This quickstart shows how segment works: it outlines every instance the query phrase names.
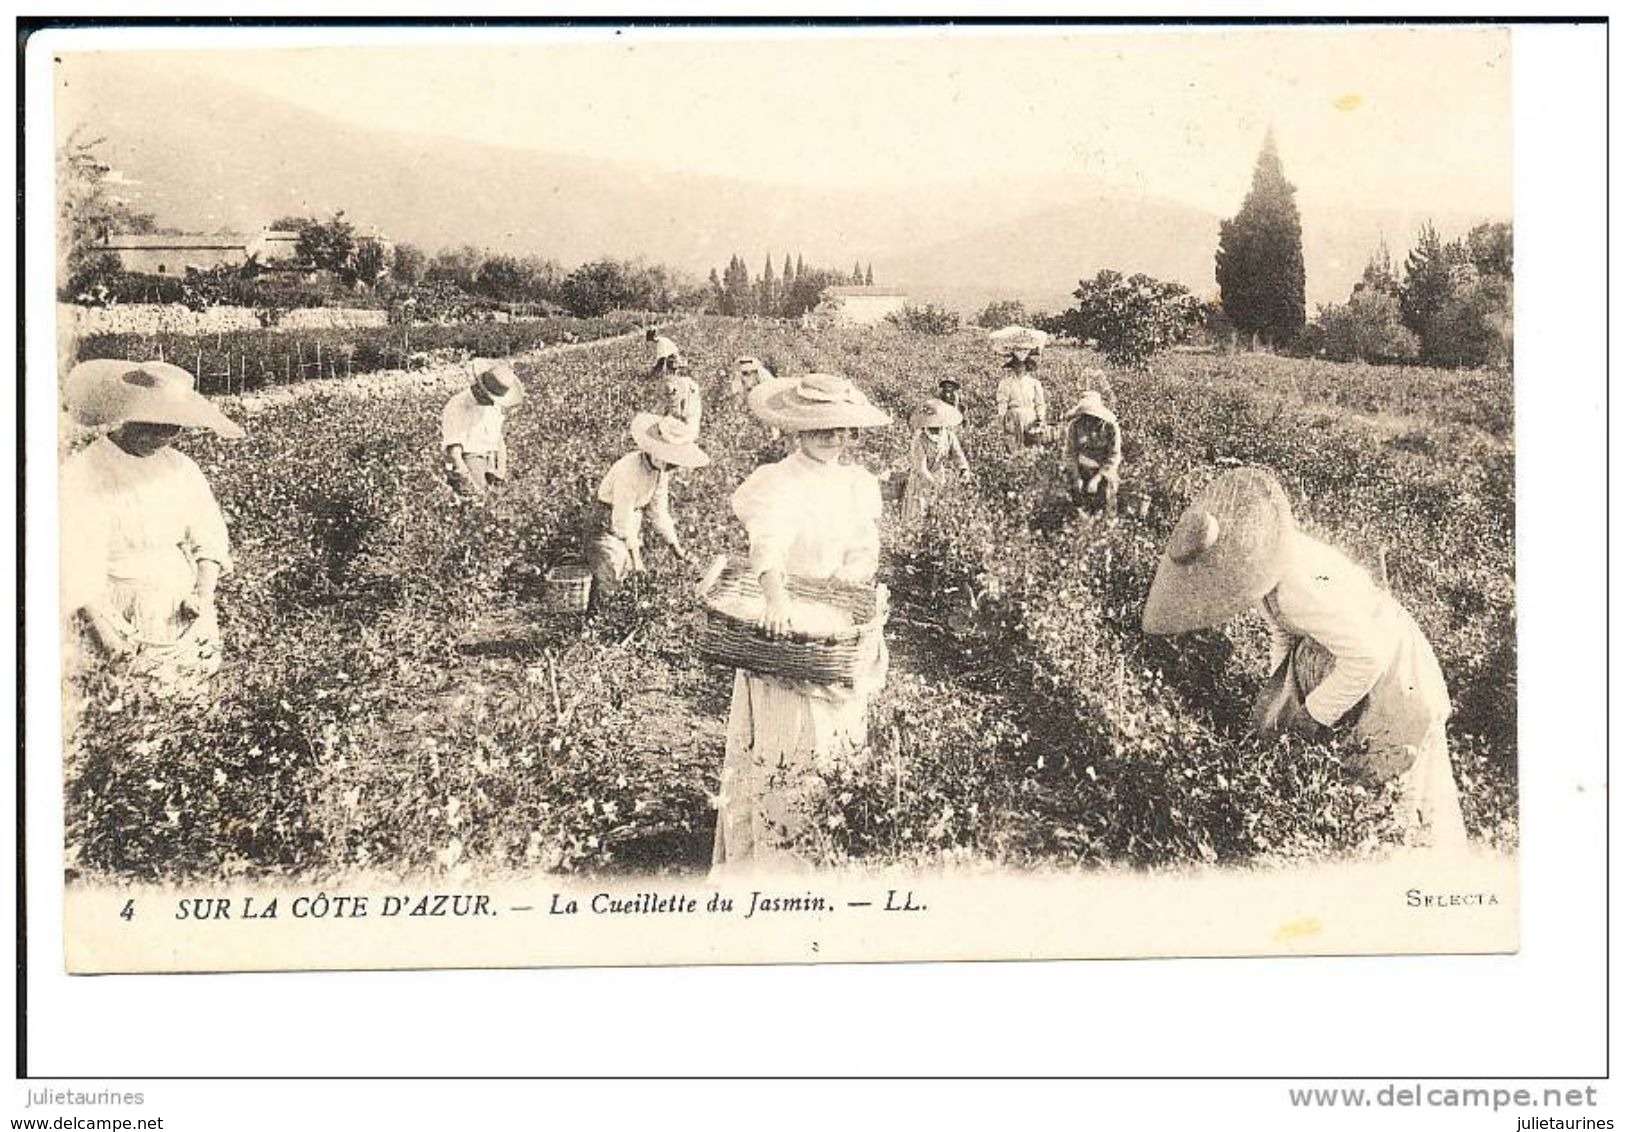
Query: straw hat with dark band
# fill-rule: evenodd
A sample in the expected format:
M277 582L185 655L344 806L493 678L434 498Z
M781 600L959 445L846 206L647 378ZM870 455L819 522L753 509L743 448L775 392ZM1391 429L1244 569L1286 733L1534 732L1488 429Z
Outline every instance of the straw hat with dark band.
M204 428L230 439L242 439L244 431L193 388L193 377L181 367L159 361L140 362L111 359L99 359L79 363L68 373L64 388L65 401L75 419L89 427L108 427L130 422L176 425L189 428Z
M682 467L694 468L710 464L710 458L697 444L697 429L682 419L650 413L639 413L631 423L631 436L640 449L664 462Z
M764 381L751 390L748 396L748 404L753 414L764 423L787 432L809 431L826 429L882 427L891 423L890 416L870 402L858 387L846 378L831 374L811 373L798 378L780 378Z
M498 361L475 362L473 387L496 405L506 408L518 404L525 396L524 386L508 363Z
M1256 468L1239 468L1223 473L1196 497L1175 526L1152 583L1142 621L1143 631L1160 636L1215 626L1256 604L1277 584L1284 572L1295 527L1288 498L1272 473Z
M911 426L916 429L933 428L956 428L963 422L963 415L957 408L939 399L931 398L916 410L910 420Z

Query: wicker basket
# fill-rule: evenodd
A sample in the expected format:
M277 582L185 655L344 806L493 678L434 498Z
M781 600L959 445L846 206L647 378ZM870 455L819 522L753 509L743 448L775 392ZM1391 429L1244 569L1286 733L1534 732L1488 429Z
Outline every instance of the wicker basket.
M544 604L549 611L575 613L584 612L588 609L593 575L586 566L574 563L557 565L549 569L544 580Z
M1061 426L1057 425L1041 424L1036 422L1027 426L1024 436L1024 443L1029 446L1045 446L1054 444L1059 441L1062 431Z
M882 499L891 502L898 502L902 500L906 493L909 476L907 472L895 472L879 480Z
M703 659L717 664L797 682L852 687L873 659L886 614L884 589L789 576L786 580L786 591L796 606L821 607L850 619L851 626L816 634L796 633L781 639L770 639L757 621L724 607L765 603L758 579L720 559L699 586L703 606L698 652Z

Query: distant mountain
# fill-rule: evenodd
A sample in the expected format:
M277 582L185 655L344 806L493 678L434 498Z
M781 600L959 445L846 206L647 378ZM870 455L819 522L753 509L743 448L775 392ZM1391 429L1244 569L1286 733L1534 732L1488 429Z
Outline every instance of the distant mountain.
M102 136L119 187L135 207L155 213L159 223L190 231L255 230L276 216L345 210L349 219L429 250L463 244L551 256L567 266L604 254L670 263L700 278L738 252L755 274L770 251L777 271L787 253L828 268L874 262L877 282L907 288L913 295L971 312L994 298L1020 298L1037 308L1066 306L1078 279L1105 267L1178 280L1202 296L1214 292L1212 260L1220 218L1196 208L1077 178L975 180L892 191L775 185L634 164L433 137L368 131L244 89L213 87L205 92L149 63L104 56L94 66L76 65L59 97L61 124L85 123L91 136ZM1305 206L1305 245L1310 303L1344 298L1380 234L1385 233L1396 260L1401 262L1422 215L1355 213L1317 216ZM1465 231L1467 219L1439 217L1442 232Z
M93 68L77 67L63 119L84 122L105 146L134 206L155 212L160 223L205 232L228 226L253 230L277 215L345 209L349 218L431 250L464 243L553 256L568 265L603 254L646 256L703 274L738 252L756 273L770 251L778 268L787 252L822 266L846 268L980 224L1010 219L1078 191L1076 182L1038 181L1018 186L969 181L903 193L774 185L619 162L433 137L367 131L243 89L195 90L176 78L129 61L103 58Z
M1019 298L1032 309L1054 311L1068 305L1079 279L1106 268L1183 282L1199 295L1212 290L1212 261L1219 219L1192 207L1165 201L1094 196L1079 203L1043 209L1009 222L988 226L896 257L876 260L876 278L903 288L920 299L972 313L994 299Z
M1096 197L1075 204L1050 208L876 262L877 278L908 291L913 298L972 313L994 300L1021 299L1030 309L1055 311L1070 305L1077 282L1107 268L1180 282L1200 297L1218 297L1213 267L1221 217L1167 200ZM1302 216L1308 313L1312 318L1317 304L1345 301L1380 241L1386 241L1396 270L1402 270L1406 252L1429 213L1399 211L1352 210L1307 212ZM1497 218L1450 213L1430 215L1446 239L1465 233L1474 223Z

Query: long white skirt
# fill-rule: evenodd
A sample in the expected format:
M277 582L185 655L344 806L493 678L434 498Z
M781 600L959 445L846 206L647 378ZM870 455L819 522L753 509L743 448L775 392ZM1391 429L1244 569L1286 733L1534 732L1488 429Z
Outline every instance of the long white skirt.
M791 847L808 826L810 809L824 789L825 776L842 764L864 756L867 740L869 696L862 692L793 684L737 670L728 725L713 854L713 873L745 870L792 871L810 867Z

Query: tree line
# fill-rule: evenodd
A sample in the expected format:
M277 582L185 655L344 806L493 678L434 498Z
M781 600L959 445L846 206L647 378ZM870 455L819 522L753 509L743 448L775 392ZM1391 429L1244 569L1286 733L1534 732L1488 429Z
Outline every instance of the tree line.
M865 267L855 260L851 272L806 265L800 252L793 259L786 253L780 271L775 275L772 253L767 253L760 275L753 279L744 259L735 253L722 274L712 267L707 283L707 312L732 316L798 317L816 307L824 291L831 286L874 286L872 263Z
M1306 317L1301 225L1294 198L1295 189L1286 178L1272 135L1267 135L1255 166L1252 186L1236 216L1222 223L1214 267L1223 315L1231 328L1252 340L1297 353L1373 362L1419 361L1425 364L1460 367L1502 364L1510 359L1512 346L1513 234L1510 222L1479 223L1461 238L1445 242L1431 222L1424 224L1401 270L1395 268L1385 243L1379 243L1346 303L1321 305L1312 321Z

